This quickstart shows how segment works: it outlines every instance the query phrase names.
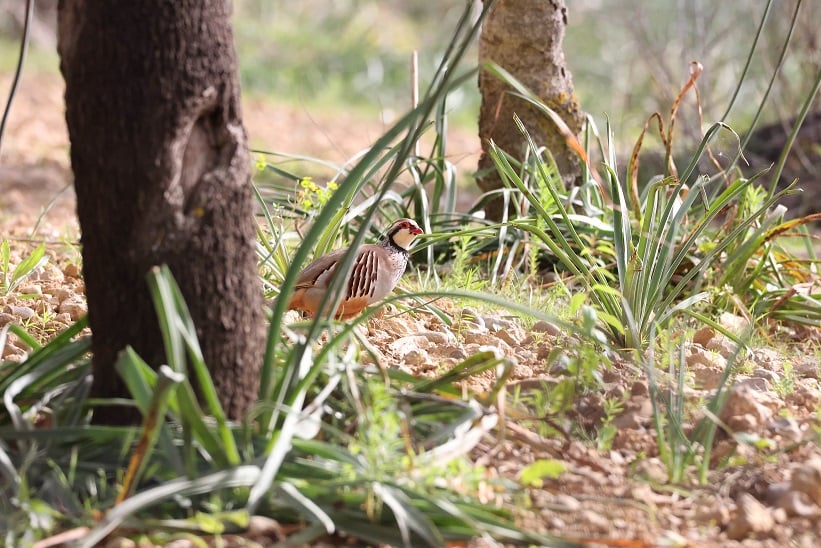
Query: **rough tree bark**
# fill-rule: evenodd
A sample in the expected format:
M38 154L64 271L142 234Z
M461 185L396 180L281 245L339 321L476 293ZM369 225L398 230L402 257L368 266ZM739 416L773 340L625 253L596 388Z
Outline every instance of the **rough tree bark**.
M487 15L480 35L479 52L480 65L493 60L541 98L544 103L558 113L573 132L579 134L584 118L573 89L571 73L566 67L562 46L567 20L565 0L495 0ZM521 160L527 143L514 122L514 113L518 115L537 144L546 146L550 151L566 184L573 184L581 176L581 166L577 156L567 147L563 138L549 119L528 103L506 93L510 88L486 70L481 70L479 76L481 103L479 130L483 151L479 161L478 185L485 192L504 187L488 152L491 138L502 150ZM485 210L490 218L498 220L502 214L503 202L501 198L490 201Z
M112 366L119 351L129 344L153 367L164 362L163 345L146 283L146 272L154 265L168 264L181 287L197 328L204 354L226 412L238 419L257 397L258 373L264 342L261 293L254 252L253 200L246 132L242 126L237 64L230 18L230 0L60 0L58 15L58 46L61 70L66 84L65 101L83 250L83 267L93 340L93 395L108 397L125 395L125 387ZM109 410L94 419L113 423L129 420L134 413Z

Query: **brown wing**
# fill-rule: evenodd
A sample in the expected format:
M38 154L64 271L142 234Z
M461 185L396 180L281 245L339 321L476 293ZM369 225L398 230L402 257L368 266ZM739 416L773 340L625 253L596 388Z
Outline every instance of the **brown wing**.
M380 261L379 255L382 251L378 246L364 245L360 250L355 260L351 274L347 281L344 297L335 315L341 319L347 319L357 315L371 302L376 286ZM306 311L313 315L317 312L335 272L337 265L347 250L341 249L319 258L304 269L298 278L295 292L289 303L289 308Z
M296 288L317 287L322 287L326 288L334 272L339 261L347 250L345 249L340 249L334 251L319 258L311 263L301 271L297 279Z

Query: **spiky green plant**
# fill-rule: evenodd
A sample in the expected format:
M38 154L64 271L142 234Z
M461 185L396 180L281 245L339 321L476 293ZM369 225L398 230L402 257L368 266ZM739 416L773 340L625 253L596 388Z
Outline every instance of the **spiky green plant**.
M6 295L12 292L34 272L48 262L48 258L45 254L45 245L41 244L25 257L13 268L11 265L11 254L9 240L3 240L0 244L0 294Z
M530 232L578 280L596 305L603 330L615 346L644 350L651 342L649 335L654 326L664 327L677 312L705 319L692 305L710 298L710 293L696 289L719 270L734 276L743 271L754 250L760 249L773 222L767 220L768 213L783 192L767 196L743 218L739 218L725 231L716 228L719 216L741 200L747 190L763 173L748 179L738 178L725 186L719 181L692 177L699 159L716 133L726 126L715 123L706 133L689 165L678 178L666 177L648 184L641 195L619 178L613 143L600 146L606 162L596 206L598 217L591 217L589 208L581 216L565 196L552 160L537 148L519 120L519 126L529 143L532 163L526 171L531 178L539 181L541 192L534 192L506 154L493 145L491 153L503 180L526 199L532 211L532 217L513 220L508 224ZM490 67L516 90L516 94L549 114L551 110L501 68ZM581 237L582 231L595 233L598 239L612 241L612 247L601 247L609 254L603 255L588 246L590 239ZM615 273L607 265L611 259L615 264ZM547 202L543 195L545 189L550 196ZM709 240L710 246L700 245Z

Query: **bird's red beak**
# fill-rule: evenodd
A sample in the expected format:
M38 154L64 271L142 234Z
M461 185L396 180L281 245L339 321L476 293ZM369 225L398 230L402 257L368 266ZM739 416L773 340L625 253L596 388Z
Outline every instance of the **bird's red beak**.
M410 232L415 235L424 234L424 232L420 227L416 226L412 226L408 228L410 228Z

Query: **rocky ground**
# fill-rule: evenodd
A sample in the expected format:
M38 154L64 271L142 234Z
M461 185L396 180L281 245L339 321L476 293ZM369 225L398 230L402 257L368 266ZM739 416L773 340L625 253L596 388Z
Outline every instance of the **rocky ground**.
M821 535L821 439L818 331L793 329L778 331L771 346L754 349L740 360L727 404L718 418L726 427L714 444L714 464L731 455L728 466L714 466L705 485L690 479L675 485L668 483L651 420L652 409L646 376L629 363L610 355L611 367L600 369L602 388L579 394L568 417L535 416L536 406L507 405L503 426L485 439L473 453L477 463L487 467L489 475L519 482L523 468L540 459L564 462L564 469L556 478L544 477L517 494L487 490L488 504L516 505L523 526L566 538L612 546L816 546ZM0 236L10 243L12 266L28 255L41 242L46 242L47 264L6 295L0 295L0 327L14 320L45 341L85 312L74 207L67 158L68 145L62 116L60 80L48 75L23 82L0 154ZM369 339L386 365L431 377L479 350L490 348L515 363L506 392L525 394L559 384L567 376L562 361L552 358L577 342L546 321L529 325L503 311L478 311L447 302L442 307L454 317L450 327L431 315L384 316L369 323ZM250 100L244 108L253 142L271 149L307 153L342 161L379 136L381 124L311 115L307 112ZM688 374L686 431L720 381L722 372L734 349L727 339L709 329L699 330L685 346ZM2 350L3 359L23 360L27 348L12 336ZM496 382L492 372L471 380L465 389L485 391ZM725 315L721 323L730 330L743 330L743 319ZM464 158L475 160L476 143L465 137ZM615 428L608 443L600 444L605 419ZM608 402L622 401L622 409L607 419Z

